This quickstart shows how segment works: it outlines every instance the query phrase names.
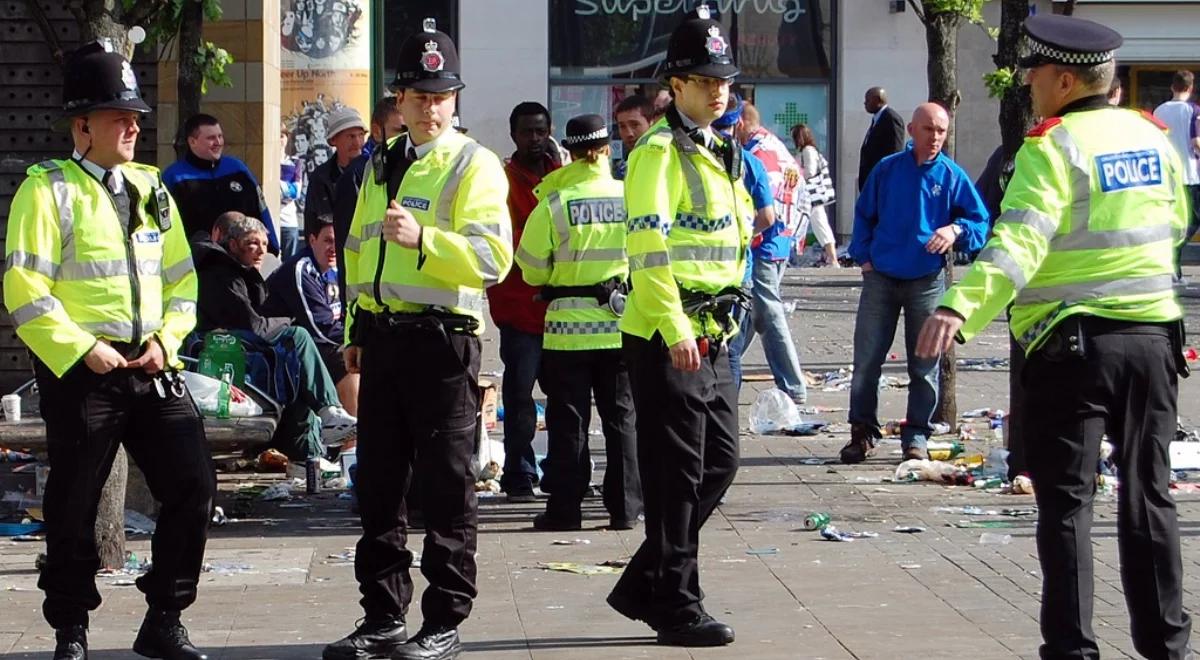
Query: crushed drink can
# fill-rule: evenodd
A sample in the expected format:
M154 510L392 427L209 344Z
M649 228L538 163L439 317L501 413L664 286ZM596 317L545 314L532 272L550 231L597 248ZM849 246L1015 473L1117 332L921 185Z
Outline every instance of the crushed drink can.
M306 494L317 494L320 490L320 458L311 458L306 461Z
M830 524L831 520L830 514L825 513L815 512L807 515L804 520L803 524L805 529L810 531L822 529Z

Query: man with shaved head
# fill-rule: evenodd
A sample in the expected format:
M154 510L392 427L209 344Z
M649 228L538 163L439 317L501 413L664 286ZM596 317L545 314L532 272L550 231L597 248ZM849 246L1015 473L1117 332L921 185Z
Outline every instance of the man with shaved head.
M933 313L944 290L943 269L945 260L954 248L971 252L983 247L989 212L967 173L942 152L950 120L945 110L935 103L924 103L915 110L908 131L913 138L904 151L883 158L868 175L855 207L855 223L848 254L862 267L863 282L854 335L854 366L849 413L851 440L840 452L843 463L860 463L873 453L876 440L881 437L877 411L880 370L893 342L899 315L904 314L908 374L910 378L906 423L900 434L904 460L925 457L938 391L938 358L918 359L915 350L918 334L925 320Z
M858 180L858 187L861 192L871 171L883 158L904 149L905 139L904 122L900 115L888 106L887 93L882 87L872 87L866 91L864 99L864 108L868 114L872 115L871 123L861 148Z

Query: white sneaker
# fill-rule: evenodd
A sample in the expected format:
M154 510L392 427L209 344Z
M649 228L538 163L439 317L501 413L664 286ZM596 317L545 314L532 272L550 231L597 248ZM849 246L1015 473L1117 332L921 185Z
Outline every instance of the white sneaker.
M318 412L321 422L321 438L324 445L333 445L356 432L357 419L340 406L327 406Z

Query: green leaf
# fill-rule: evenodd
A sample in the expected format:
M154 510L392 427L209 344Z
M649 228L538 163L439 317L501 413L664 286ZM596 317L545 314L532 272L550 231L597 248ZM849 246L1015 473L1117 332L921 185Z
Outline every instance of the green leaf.
M1005 93L1017 83L1015 71L1011 68L1005 67L983 74L982 78L989 93L989 97L995 98L999 98L1003 97Z

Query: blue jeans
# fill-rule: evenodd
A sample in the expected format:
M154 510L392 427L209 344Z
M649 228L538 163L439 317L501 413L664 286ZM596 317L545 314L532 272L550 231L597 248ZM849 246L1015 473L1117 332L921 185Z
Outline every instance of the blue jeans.
M729 361L733 377L733 382L738 393L742 384L742 357L749 344L748 340L752 335L753 330L749 312L740 306L735 305L731 314L731 319L739 328L738 334L731 339L728 344ZM748 279L742 286L747 289L752 285Z
M280 227L280 259L285 260L298 252L299 248L299 227Z
M883 364L893 341L900 313L904 313L907 366L910 379L906 420L901 436L902 448L924 448L932 431L932 418L938 399L939 359L922 359L915 356L916 341L923 324L936 308L944 290L944 273L940 270L931 275L911 280L896 279L874 271L863 273L863 289L859 302L854 335L854 370L851 390L849 420L850 424L864 424L875 430L880 428L877 412L879 383Z
M504 415L503 421L505 458L501 480L501 489L506 493L533 487L538 481L532 443L536 430L537 421L536 404L533 397L533 390L540 367L543 336L520 331L511 326L498 324L500 335L500 356L504 366L501 393Z
M742 351L750 345L756 333L762 335L763 351L777 388L788 394L793 400L803 401L808 394L797 352L788 327L787 315L781 295L781 286L784 272L787 267L787 261L754 260L752 276L753 280L751 316L752 323L742 325L745 332Z

